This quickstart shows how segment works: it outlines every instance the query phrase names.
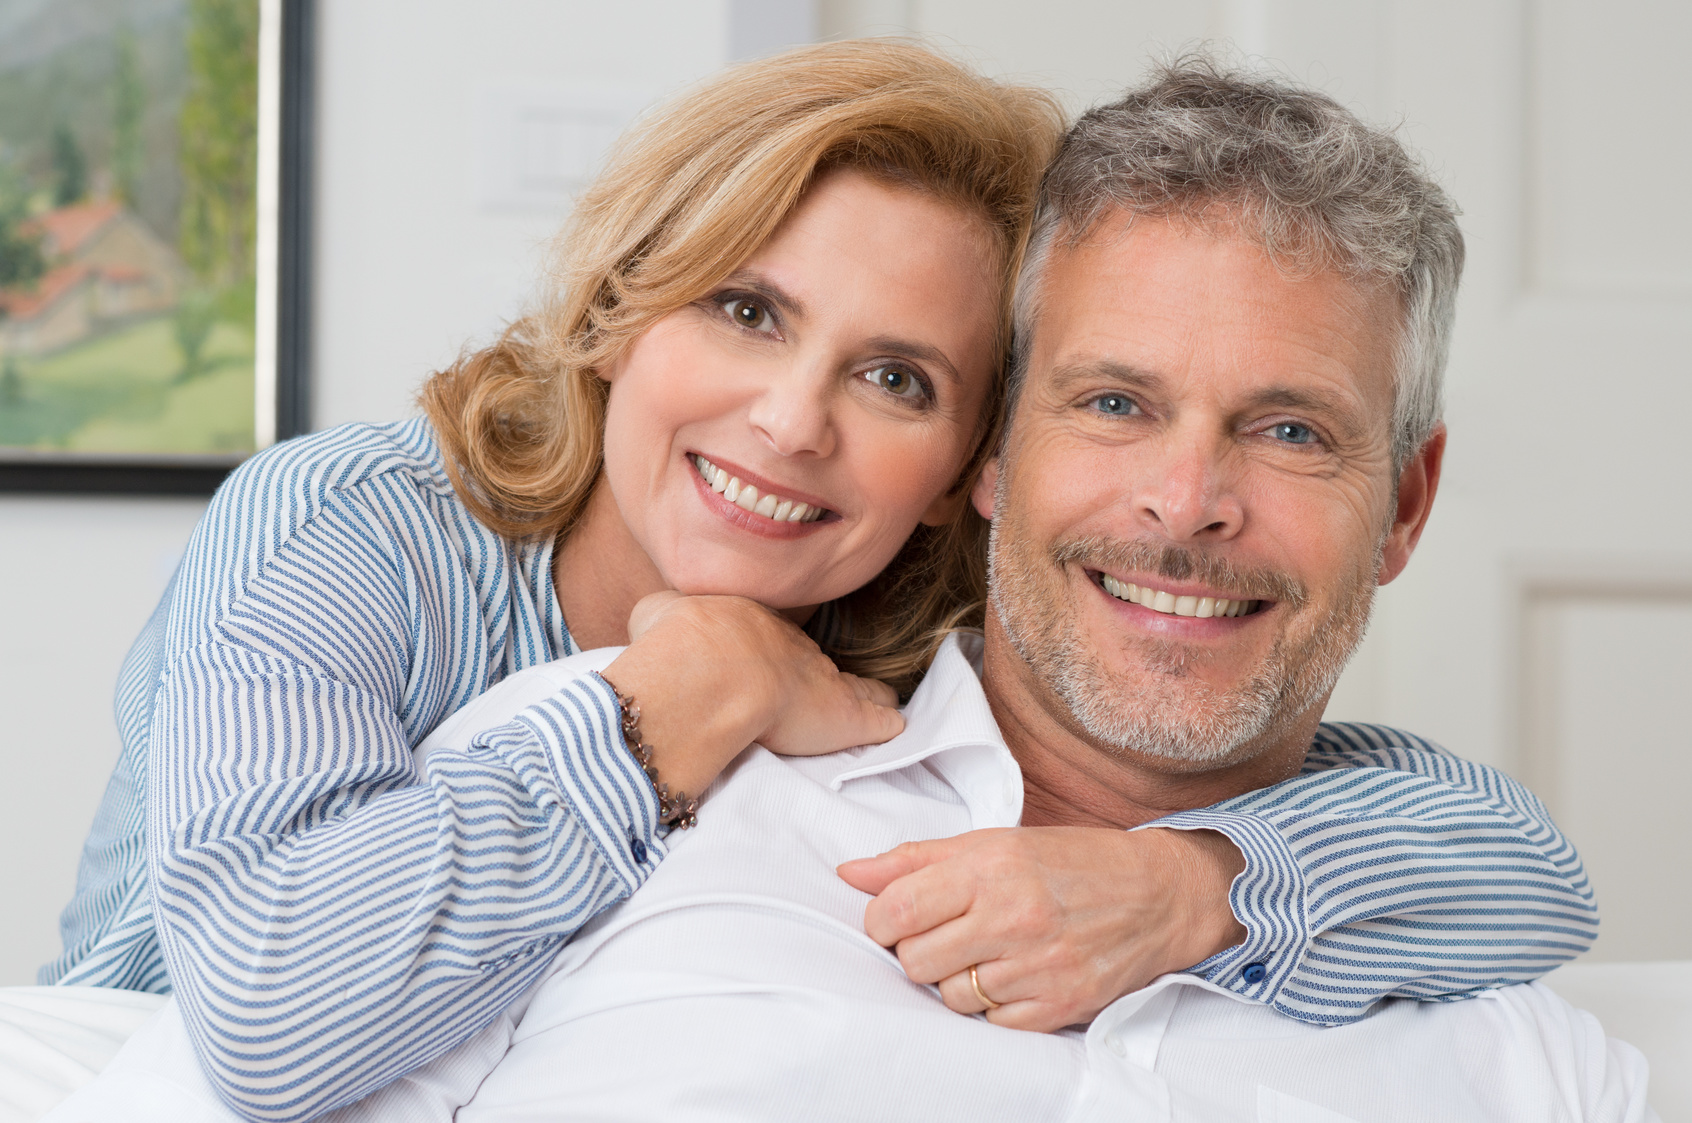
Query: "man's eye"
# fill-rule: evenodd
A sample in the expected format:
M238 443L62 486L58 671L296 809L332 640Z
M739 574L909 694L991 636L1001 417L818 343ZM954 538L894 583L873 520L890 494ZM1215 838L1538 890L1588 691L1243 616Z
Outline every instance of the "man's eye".
M882 389L898 397L910 399L919 399L927 396L927 389L918 376L903 367L892 365L884 365L868 370L862 377Z
M1092 405L1099 412L1113 416L1125 416L1130 415L1136 411L1136 404L1133 399L1125 395L1117 394L1106 394L1094 399Z
M1306 444L1313 443L1316 439L1316 435L1309 427L1295 423L1285 422L1274 425L1269 432L1273 438L1284 443L1295 444Z
M775 329L775 321L768 308L760 301L744 297L731 297L721 301L720 306L737 325L759 332L769 332Z

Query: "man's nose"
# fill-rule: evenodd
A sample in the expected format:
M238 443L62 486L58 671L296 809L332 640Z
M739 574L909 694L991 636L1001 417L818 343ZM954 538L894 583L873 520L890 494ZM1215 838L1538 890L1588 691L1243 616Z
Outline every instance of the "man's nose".
M1140 482L1134 501L1137 519L1156 532L1174 542L1224 542L1240 532L1244 519L1244 507L1230 481L1224 462L1224 451L1216 442L1193 435L1178 437L1172 435L1165 447L1165 455L1155 460L1153 473Z
M808 454L823 457L832 455L836 439L834 411L836 406L832 372L822 369L798 368L775 374L752 402L749 412L749 421L754 431L777 454L785 457Z

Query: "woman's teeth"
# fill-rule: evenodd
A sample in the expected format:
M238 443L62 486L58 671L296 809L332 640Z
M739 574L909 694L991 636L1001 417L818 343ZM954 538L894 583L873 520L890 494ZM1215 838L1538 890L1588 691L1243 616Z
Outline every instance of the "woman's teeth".
M755 486L742 484L740 480L714 465L702 456L694 455L693 460L701 476L714 491L723 495L725 499L754 514L780 522L814 522L826 513L825 509L811 506L772 494L761 495Z
M1101 574L1103 588L1116 598L1143 606L1164 614L1201 618L1241 616L1256 611L1259 601L1187 596L1175 596L1170 593L1121 581L1107 574Z

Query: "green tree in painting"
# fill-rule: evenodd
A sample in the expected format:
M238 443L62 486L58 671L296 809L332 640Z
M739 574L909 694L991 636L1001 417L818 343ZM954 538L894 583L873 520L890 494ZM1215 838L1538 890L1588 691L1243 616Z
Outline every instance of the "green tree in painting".
M87 164L81 149L68 125L61 123L54 130L52 141L52 157L54 181L53 195L55 204L61 206L77 202L87 194Z
M39 236L28 233L21 197L0 192L0 288L27 285L36 280L45 270L45 263L40 247ZM0 309L0 318L5 315Z
M252 275L251 247L254 241L257 131L257 0L190 0L187 47L190 87L179 118L183 196L179 241L183 257L203 282L220 288L245 283Z
M27 228L23 193L10 166L0 166L0 289L31 284L45 272L45 262L38 237ZM23 379L15 357L7 353L0 361L0 408L14 408L24 403ZM5 306L0 304L0 321L8 315Z
M186 382L201 373L204 367L204 348L217 319L217 302L210 294L196 291L184 294L176 309L173 326L176 341L183 358L183 364L177 376L177 382Z
M145 105L145 89L141 76L134 34L126 28L119 32L117 39L117 57L113 85L114 98L112 163L112 174L119 197L132 208L136 205L138 188L143 165L141 126Z
M0 364L0 408L16 408L24 403L23 380L14 356L7 355Z

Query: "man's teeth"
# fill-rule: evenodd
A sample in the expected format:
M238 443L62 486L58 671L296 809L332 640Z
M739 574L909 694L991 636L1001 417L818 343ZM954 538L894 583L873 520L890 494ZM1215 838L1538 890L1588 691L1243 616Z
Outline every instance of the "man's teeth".
M1107 574L1102 574L1102 584L1106 591L1119 599L1144 606L1160 613L1196 618L1235 617L1250 613L1258 607L1259 601L1187 596L1175 596L1170 593L1121 581Z
M722 494L725 499L750 512L775 521L796 522L813 522L826 513L824 509L771 494L760 495L756 486L746 484L717 467L702 456L694 455L693 460L701 476L715 492Z

